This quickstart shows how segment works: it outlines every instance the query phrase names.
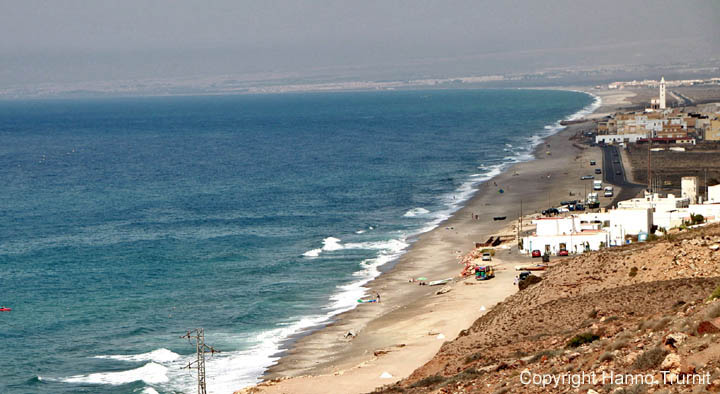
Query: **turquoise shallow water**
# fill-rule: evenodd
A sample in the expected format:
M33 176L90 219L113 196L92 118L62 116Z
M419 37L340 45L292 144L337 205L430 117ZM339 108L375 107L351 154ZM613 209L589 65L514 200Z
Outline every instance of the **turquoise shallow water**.
M324 323L335 314L353 307L366 282L379 274L378 268L397 257L412 241L413 236L438 224L470 196L475 186L514 162L528 159L531 147L543 136L558 130L557 122L592 104L594 98L581 93L558 91L484 90L410 91L237 96L25 101L0 102L0 301L14 310L0 315L0 393L193 392L193 376L181 368L195 348L179 337L188 328L205 327L208 342L225 351L208 362L210 392L231 392L255 381L273 360L287 337Z

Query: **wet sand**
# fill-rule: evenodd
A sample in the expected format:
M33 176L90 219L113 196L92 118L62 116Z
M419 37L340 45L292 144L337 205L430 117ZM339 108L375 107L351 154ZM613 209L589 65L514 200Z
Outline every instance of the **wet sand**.
M592 188L591 181L581 181L580 176L594 173L589 160L602 161L600 148L584 148L569 137L589 127L588 122L572 125L545 140L535 151L535 160L514 165L482 185L470 201L437 228L420 236L390 270L370 283L371 294L380 292L382 303L364 304L339 316L333 324L299 339L277 364L268 370L264 383L243 391L269 393L316 393L329 392L358 393L371 391L376 387L400 380L430 359L445 341L451 340L494 305L516 291L513 281L515 265L532 261L529 257L518 253L515 241L509 242L495 255L493 264L497 266L496 278L482 282L458 277L463 266L457 263L463 255L473 250L476 242L483 242L493 235L516 235L521 205L526 218L563 200L580 199ZM455 278L448 293L435 295L443 286L420 286L407 280L424 276L431 280ZM613 96L599 109L605 112L625 103ZM494 216L507 216L506 221L493 221ZM350 331L357 335L353 338L344 337ZM472 217L476 214L480 216L479 221Z

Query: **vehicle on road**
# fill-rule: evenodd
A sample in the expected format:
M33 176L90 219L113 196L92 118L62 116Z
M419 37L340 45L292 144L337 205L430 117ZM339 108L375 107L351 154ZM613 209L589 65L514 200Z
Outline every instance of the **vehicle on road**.
M569 254L569 252L567 250L563 249L558 252L558 256L568 256Z
M595 174L602 174L602 173L601 169L597 168L594 170Z
M614 193L614 190L612 186L606 186L604 190L604 196L607 197L612 197Z
M590 163L591 167L592 166L596 165L596 161L595 160L591 160Z
M594 176L592 175L585 175L580 177L581 180L590 180L594 179Z
M583 211L585 210L585 206L582 204L575 204L575 211Z
M533 258L537 258L542 256L540 250L533 250L531 254Z
M602 183L603 182L599 180L595 180L593 183L593 190L602 190L603 188Z
M491 254L486 252L482 254L482 261L491 261L492 259Z
M616 170L615 173L617 175L622 175L622 171L620 170Z
M475 274L476 280L487 280L493 278L494 278L494 269L490 266L480 266L476 268Z

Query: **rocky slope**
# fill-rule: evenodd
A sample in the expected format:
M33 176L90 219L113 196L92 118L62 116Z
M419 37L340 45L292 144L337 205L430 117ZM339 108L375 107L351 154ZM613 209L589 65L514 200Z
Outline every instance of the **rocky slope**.
M434 358L401 382L381 388L376 392L434 393L587 392L705 392L720 392L720 300L709 301L710 295L720 287L720 226L715 225L675 235L671 238L586 254L557 263L547 271L542 281L512 296L477 321L454 341L445 344ZM567 380L557 385L522 384L536 375L565 376ZM583 373L597 377L573 384L569 379ZM610 372L634 377L615 381Z

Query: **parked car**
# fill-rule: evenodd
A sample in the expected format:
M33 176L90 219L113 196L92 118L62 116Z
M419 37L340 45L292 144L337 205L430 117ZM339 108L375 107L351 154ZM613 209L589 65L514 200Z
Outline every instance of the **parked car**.
M569 254L569 252L567 250L563 249L558 252L558 256L568 256Z
M576 204L575 206L575 210L578 211L583 211L585 210L585 206L582 204Z
M591 160L590 163L591 167L592 166L596 165L596 161L595 160Z
M598 168L594 170L595 172L595 174L602 174L602 173L601 169Z
M616 170L615 174L618 175L622 175L622 171L620 170Z
M542 211L542 215L546 216L553 215L557 215L559 212L559 210L555 208L550 208Z
M486 252L482 254L482 261L492 261L491 254Z
M586 176L581 176L581 180L593 180L594 178L594 176L592 175L584 175Z
M535 258L541 257L541 253L540 250L533 250L532 253L532 257Z

